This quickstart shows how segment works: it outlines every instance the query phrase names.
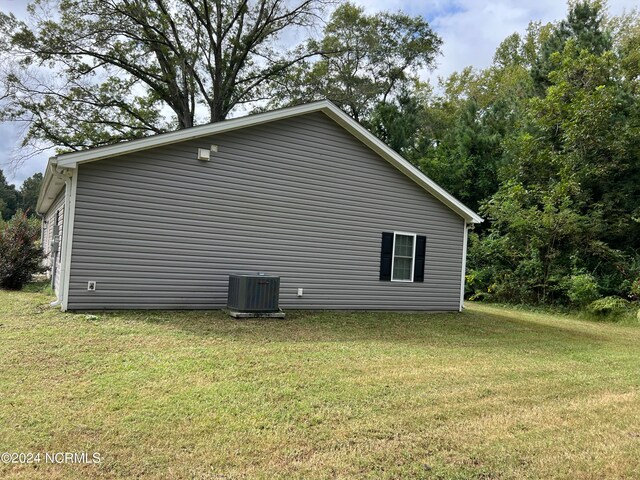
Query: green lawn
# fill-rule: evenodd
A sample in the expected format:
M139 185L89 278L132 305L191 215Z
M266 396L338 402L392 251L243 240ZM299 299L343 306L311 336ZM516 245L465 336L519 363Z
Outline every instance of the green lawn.
M197 479L270 478L582 478L640 478L640 327L599 323L478 305L461 314L332 313L290 312L287 320L235 321L218 312L134 312L99 314L93 319L83 314L61 313L46 306L51 298L41 293L0 293L0 452L98 452L103 460L99 465L0 465L1 478L192 478Z

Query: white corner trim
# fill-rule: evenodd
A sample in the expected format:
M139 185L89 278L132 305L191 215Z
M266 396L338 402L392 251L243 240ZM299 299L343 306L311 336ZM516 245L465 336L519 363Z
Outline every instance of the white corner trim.
M465 291L466 271L467 246L468 242L468 232L470 227L463 221L463 231L464 229L463 238L462 265L460 295L459 312L462 312L464 308L464 295Z
M60 289L63 293L61 310L66 311L68 307L69 285L71 260L74 226L76 203L76 196L78 177L78 168L72 170L71 187L69 194L70 199L68 211L65 211L64 218L62 270L63 274L60 280L61 284Z
M48 164L46 172L51 178L55 177L62 181L64 186L64 197L63 230L63 245L61 253L61 258L64 258L64 238L67 234L66 221L66 217L70 202L70 189L72 182L71 178L63 173L56 170L55 166ZM59 287L56 292L56 301L49 303L53 307L60 305L63 299L62 277L60 277ZM55 269L55 258L52 264Z

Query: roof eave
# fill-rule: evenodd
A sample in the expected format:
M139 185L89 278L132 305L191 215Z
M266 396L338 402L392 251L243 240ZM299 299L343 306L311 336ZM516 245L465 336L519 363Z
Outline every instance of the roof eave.
M79 164L116 156L168 145L175 143L199 138L261 124L323 110L323 109L333 104L326 100L306 104L227 120L156 135L111 145L58 155L57 165L61 167L74 167Z
M74 168L79 164L163 146L178 142L190 140L292 117L315 112L323 112L398 169L468 222L473 223L480 223L484 220L470 209L460 202L384 143L328 100L316 102L267 112L181 130L102 147L64 154L54 158L59 168Z
M54 158L49 158L46 168L44 173L43 182L41 186L36 204L36 213L42 215L47 212L42 207L45 198L50 187L53 176L51 172L51 164Z
M43 215L49 210L52 204L65 186L65 181L61 179L60 175L55 173L54 171L57 167L57 157L51 157L48 161L45 171L42 184L36 204L36 213Z

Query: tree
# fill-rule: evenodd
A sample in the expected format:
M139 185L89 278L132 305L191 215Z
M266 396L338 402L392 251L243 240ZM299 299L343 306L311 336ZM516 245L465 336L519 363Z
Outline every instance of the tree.
M36 206L39 194L43 179L43 174L38 172L24 181L19 192L19 208L25 212L29 216L36 215Z
M18 210L8 222L0 224L0 288L18 290L31 280L33 274L45 272L46 268L42 266L42 248L37 242L40 233L39 228L39 222L36 218L29 219L24 212Z
M320 59L303 61L280 81L279 91L272 105L296 104L325 98L329 99L358 121L366 121L377 104L386 103L402 92L409 91L417 79L417 70L424 67L430 67L439 51L442 42L422 17L413 17L400 13L383 12L372 15L365 14L364 9L349 3L337 7L323 31L323 37L320 41L310 40L301 56L309 57L316 52L322 52Z
M431 98L426 115L430 128L422 130L426 136L420 143L424 147L417 162L422 170L470 207L476 210L497 191L499 184L498 171L505 161L504 141L517 127L522 114L523 103L531 93L531 79L525 65L525 43L517 36L510 36L498 49L493 65L483 71L474 71L471 67L454 74L440 84L441 93ZM478 228L487 228L485 224Z
M468 262L469 290L477 297L512 302L583 305L597 296L614 295L636 299L640 277L640 79L640 18L633 14L615 19L607 17L604 3L597 1L570 3L566 20L553 24L531 23L525 35L512 34L497 48L492 65L483 70L463 69L441 82L439 92L420 99L419 120L415 122L414 109L407 109L407 119L395 105L386 106L373 116L384 127L377 133L403 152L412 152L411 160L431 177L472 208L479 210L487 220L471 235ZM394 140L396 130L409 130L409 124L418 136L405 143Z
M608 49L601 41L609 36L592 30L605 22L594 23L593 16L576 14L585 11L585 4L579 3L570 12L569 19L582 18L586 26L572 25L573 34L562 43L561 49L548 55L547 87L524 102L520 120L503 140L504 162L498 171L499 189L483 206L481 211L490 219L490 226L483 236L473 236L469 258L475 291L501 300L532 303L582 303L586 295L615 295L632 298L634 284L640 276L640 256L637 249L640 244L640 100L637 87L637 76L627 74L634 65L626 61L625 50L634 39L625 35L625 41L610 42ZM541 44L542 55L549 45Z
M6 220L10 219L15 214L18 203L18 193L14 185L9 185L2 171L0 169L0 209L1 219Z
M543 34L537 56L532 65L531 74L539 94L543 93L544 89L550 86L549 73L555 68L551 57L555 53L563 51L565 45L568 40L574 41L578 51L584 49L598 56L613 47L611 31L605 26L605 6L601 0L586 0L570 3L567 19L563 20Z
M28 7L36 26L34 30L5 14L0 20L0 27L5 38L10 38L13 54L19 61L19 67L5 73L4 83L11 100L3 115L3 119L28 121L31 126L24 141L43 141L72 150L105 144L173 129L189 128L199 121L199 110L211 122L223 120L234 108L268 97L268 84L302 60L317 53L314 49L301 52L279 48L274 44L282 33L293 28L314 25L325 0L301 0L295 4L279 0L60 0L57 13L39 16L38 12L50 6L48 0L36 0ZM164 119L166 111L171 111L171 120Z
M425 148L422 140L428 136L423 130L429 128L430 122L427 109L427 98L423 98L429 93L422 94L418 91L403 92L391 101L378 103L373 109L370 118L367 123L373 133L402 156L415 164Z

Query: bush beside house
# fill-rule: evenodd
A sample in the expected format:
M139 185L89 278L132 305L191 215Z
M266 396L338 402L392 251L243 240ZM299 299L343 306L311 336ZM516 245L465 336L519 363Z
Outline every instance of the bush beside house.
M28 218L27 213L22 211L18 210L9 221L0 223L0 287L4 289L19 290L32 279L33 275L46 271L46 267L42 266L42 249L39 238L40 234L40 221L36 218Z

